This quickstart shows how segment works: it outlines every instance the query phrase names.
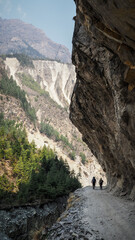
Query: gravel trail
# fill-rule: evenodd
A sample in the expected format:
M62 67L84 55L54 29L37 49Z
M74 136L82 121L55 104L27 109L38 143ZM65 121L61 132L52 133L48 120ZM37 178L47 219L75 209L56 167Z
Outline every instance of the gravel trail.
M109 193L108 193L104 190L99 190L98 188L94 190L90 187L86 187L83 191L84 200L83 201L83 216L82 220L85 224L89 224L89 228L99 232L102 238L106 240L134 240L135 238L135 202L130 201L113 196Z
M117 197L113 196L105 190L100 190L97 187L94 191L91 187L86 187L81 189L76 190L70 197L68 203L67 210L63 213L58 221L52 227L49 231L48 235L47 240L135 240L135 202Z

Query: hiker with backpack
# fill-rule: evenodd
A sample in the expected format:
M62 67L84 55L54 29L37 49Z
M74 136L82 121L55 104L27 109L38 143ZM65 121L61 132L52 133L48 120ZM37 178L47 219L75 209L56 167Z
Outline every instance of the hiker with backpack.
M91 182L92 182L93 189L95 189L96 182L96 178L94 177L93 177Z
M101 177L99 181L100 189L102 190L103 181Z

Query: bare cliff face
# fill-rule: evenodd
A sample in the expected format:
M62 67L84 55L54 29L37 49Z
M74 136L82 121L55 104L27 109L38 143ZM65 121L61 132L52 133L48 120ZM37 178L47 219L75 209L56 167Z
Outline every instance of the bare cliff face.
M33 61L35 69L34 71L28 71L31 76L38 82L39 82L41 87L47 91L48 91L52 99L62 106L67 106L70 104L71 94L72 94L76 79L75 69L73 65L71 64L65 64L54 61L37 60Z
M18 84L21 86L21 82L19 81L20 77L21 74L25 74L26 77L30 76L38 83L39 83L41 88L49 92L51 98L56 102L63 107L65 107L69 106L72 92L75 84L76 78L75 69L73 65L72 64L68 64L60 63L56 61L38 60L33 60L33 62L34 68L26 67L24 68L20 66L20 64L16 58L6 58L5 62L7 70L8 68L11 76L12 75Z
M122 195L130 194L131 198L135 198L135 110L135 1L131 0L120 1L96 0L76 0L77 14L75 18L75 27L73 39L73 54L72 59L75 66L76 66L77 80L72 97L70 118L83 135L83 139L92 151L107 174L108 182L109 186L113 191Z

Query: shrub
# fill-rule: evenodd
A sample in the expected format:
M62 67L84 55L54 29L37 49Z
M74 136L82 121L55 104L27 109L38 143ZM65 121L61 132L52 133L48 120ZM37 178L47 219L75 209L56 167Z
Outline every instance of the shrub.
M24 110L29 118L30 118L31 121L34 122L36 121L36 114L34 108L31 107L26 98L25 92L18 86L17 85L15 81L13 80L12 76L11 76L10 80L6 74L4 74L0 82L0 93L7 95L12 96L20 100L21 101L21 105Z
M22 84L26 86L40 94L42 96L47 97L45 98L49 98L51 99L49 94L50 93L46 91L40 87L39 83L36 82L30 74L20 73L18 73L18 77L22 80Z
M21 66L25 67L25 66L30 68L34 68L33 62L31 58L28 56L24 54L14 54L14 57L16 57L18 61L19 61Z
M31 75L29 74L22 73L18 73L18 77L22 80L22 84L37 92L40 96L42 96L47 99L48 99L51 104L56 107L60 109L64 109L59 105L50 97L49 92L48 92L41 88L39 83L35 81Z
M86 161L86 157L84 153L81 152L80 154L81 160L81 161L85 166Z
M68 138L64 136L59 134L57 130L54 129L51 125L47 123L41 122L40 127L40 132L45 134L50 138L54 139L55 141L59 141L63 142L65 146L67 146L71 149L73 149L73 147L71 143L69 142Z
M70 156L71 160L75 160L75 152L73 151L69 153L69 158Z

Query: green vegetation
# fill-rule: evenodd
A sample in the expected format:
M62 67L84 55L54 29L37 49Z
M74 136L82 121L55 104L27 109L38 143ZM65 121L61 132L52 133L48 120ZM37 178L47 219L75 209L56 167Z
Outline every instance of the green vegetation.
M69 142L68 138L60 134L59 133L58 131L54 129L51 125L47 123L41 122L40 127L40 132L45 134L46 135L50 138L54 140L55 141L59 141L63 142L65 146L67 146L71 149L73 149L73 145Z
M24 67L25 67L25 66L30 68L34 68L34 66L31 58L28 56L24 54L14 54L14 57L16 57L18 61L19 61L21 66Z
M80 155L82 163L85 165L86 161L87 161L86 158L85 154L81 152Z
M1 190L5 191L9 191L9 192L13 191L14 187L14 184L11 184L7 178L5 174L4 173L1 177L0 175L0 192Z
M6 74L3 74L2 78L0 82L0 93L7 95L12 96L20 100L21 101L21 105L25 112L32 122L35 122L36 118L36 114L34 108L31 107L26 98L25 92L18 86L17 85L15 81L13 79L11 75L10 80Z
M19 53L21 54L14 53L16 54L12 54L2 55L1 56L4 61L6 58L6 57L11 58L15 58L19 61L21 66L24 67L34 68L33 62L31 58L28 56L24 54Z
M69 158L70 156L71 160L75 160L75 152L73 151L69 153Z
M9 120L4 120L3 114L0 114L0 161L2 165L6 164L6 161L10 160L10 166L12 169L12 176L14 179L14 184L4 173L0 178L0 201L4 203L8 203L17 202L23 203L32 202L38 199L54 198L65 195L81 186L78 180L72 172L71 174L67 165L62 159L58 159L54 152L50 149L44 146L43 149L37 149L34 142L30 143L28 141L26 132L21 125Z
M54 127L52 126L48 123L41 122L40 127L40 132L45 134L47 136L55 141L59 141L63 142L65 147L67 147L71 150L72 150L69 154L68 156L69 156L71 160L75 160L76 154L76 152L74 150L75 150L72 144L72 143L69 142L68 138L60 134L59 133L56 129L52 128ZM85 154L81 152L80 154L81 160L81 161L85 166L86 160L87 162Z
M57 107L57 108L65 110L59 105L50 97L49 92L46 91L40 87L40 84L35 81L34 81L33 77L29 74L22 73L18 73L18 76L21 80L23 85L27 86L28 87L36 92L41 96L42 96L47 99L48 99L51 104L53 104L53 106Z
M59 141L60 140L60 136L57 130L54 129L51 125L47 123L41 122L40 127L40 132L45 134L46 135L50 138L52 138L56 141Z
M34 99L37 103L38 101L38 97L37 95Z
M49 97L49 93L42 89L41 88L39 84L35 81L34 80L31 75L23 73L18 73L18 75L21 79L22 80L22 84L26 86L35 91L41 95L46 96L44 97Z
M7 58L5 57L12 58L17 58L21 65L25 67L25 66L28 67L26 66L33 68L34 68L34 66L32 60L38 60L51 61L55 61L59 63L63 63L65 64L64 62L59 59L54 59L46 57L41 54L30 46L30 45L25 42L25 44L27 44L27 49L23 48L22 47L21 52L24 52L22 53L3 54L0 54L0 57L4 60ZM71 65L71 63L66 63L67 65Z

